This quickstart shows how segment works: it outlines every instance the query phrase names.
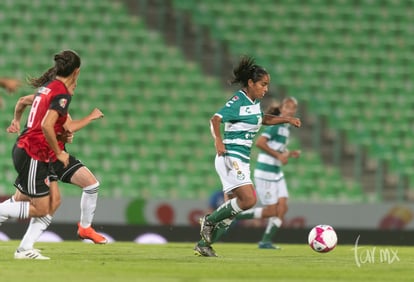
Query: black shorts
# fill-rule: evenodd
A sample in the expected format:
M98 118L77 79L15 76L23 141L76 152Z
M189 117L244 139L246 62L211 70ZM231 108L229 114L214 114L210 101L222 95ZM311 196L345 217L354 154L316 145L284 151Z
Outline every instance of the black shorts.
M67 167L66 168L64 167L62 162L58 161L52 162L53 168L59 180L65 183L71 183L71 178L75 172L79 169L84 166L81 161L75 158L74 156L70 155L69 158L69 163Z
M33 197L42 197L47 195L50 193L49 184L52 181L57 181L58 179L51 164L51 163L42 162L31 158L24 149L20 148L15 145L12 152L14 166L18 174L16 179L14 185L20 192L28 196Z

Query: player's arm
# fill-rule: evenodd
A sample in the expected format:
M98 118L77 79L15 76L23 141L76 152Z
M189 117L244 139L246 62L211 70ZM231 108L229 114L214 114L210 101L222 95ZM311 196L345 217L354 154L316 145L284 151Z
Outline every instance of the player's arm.
M301 122L299 118L293 117L280 116L265 114L263 117L262 125L272 125L284 123L288 123L296 127L300 127L301 126Z
M275 150L274 150L269 146L268 145L268 139L266 136L262 135L258 137L256 141L256 146L263 151L282 162L282 164L286 164L288 162L289 152L279 152Z
M50 109L46 112L46 114L42 121L41 128L42 126L42 131L49 145L55 154L57 158L57 159L63 163L65 167L68 165L69 160L69 156L65 151L61 150L58 144L57 136L55 131L54 126L59 117L59 113L56 110Z
M14 112L14 116L9 127L7 128L7 132L10 133L19 133L20 131L20 124L21 118L24 112L27 107L28 106L32 105L35 96L36 95L33 94L25 96L19 98L15 106Z
M212 136L214 139L215 143L216 151L218 155L224 155L225 151L226 152L225 148L221 135L220 127L222 119L219 115L214 115L210 120L210 128Z
M12 92L16 91L17 89L21 84L21 82L20 81L16 79L6 78L0 78L0 86L6 89L7 91Z
M77 120L72 120L71 116L69 114L67 120L64 126L66 131L75 132L81 129L86 126L94 120L102 118L104 115L99 109L95 108L90 114L81 119Z

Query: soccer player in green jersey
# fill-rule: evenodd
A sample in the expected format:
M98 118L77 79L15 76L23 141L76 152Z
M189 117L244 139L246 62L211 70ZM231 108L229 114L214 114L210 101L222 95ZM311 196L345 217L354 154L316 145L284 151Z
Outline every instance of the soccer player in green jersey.
M256 146L261 149L254 172L254 181L258 196L263 207L258 207L242 212L236 216L236 220L245 219L249 219L268 218L268 223L264 233L262 239L259 243L259 248L264 249L279 249L281 248L272 244L272 239L277 231L281 226L288 208L287 204L288 196L288 192L286 183L282 169L282 166L288 163L288 159L292 157L296 158L300 156L300 150L289 151L287 147L289 135L289 124L280 124L267 127L265 131L259 136L256 142ZM282 116L294 117L296 113L298 104L296 99L292 97L287 97L282 102L281 107L270 107L269 112L272 114L279 114Z
M226 200L223 204L210 214L205 216L200 220L201 226L200 233L201 239L194 247L195 253L201 256L217 256L211 245L219 239L227 230L236 215L255 206L256 202L256 193L250 175L250 153L253 140L262 125L271 125L283 123L289 123L298 127L302 124L298 118L278 116L263 114L260 105L260 100L267 93L270 80L270 76L264 68L256 64L253 58L244 56L233 71L234 77L231 84L239 83L241 87L210 120L211 132L215 142L216 153L215 167L221 181ZM224 138L222 138L221 129L221 123L224 123Z

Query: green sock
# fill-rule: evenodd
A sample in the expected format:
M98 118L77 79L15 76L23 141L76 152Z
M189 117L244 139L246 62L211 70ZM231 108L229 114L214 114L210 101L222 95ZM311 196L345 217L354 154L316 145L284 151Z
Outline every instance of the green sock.
M271 242L273 238L280 226L281 226L282 222L279 218L275 217L271 217L270 219L269 217L268 223L262 238L262 242Z
M252 219L255 218L255 209L249 209L251 210L247 210L240 213L236 215L235 219L238 220L248 219Z
M214 229L212 235L212 243L216 242L225 234L226 234L232 222L232 219L226 219L218 223L217 224Z
M214 224L219 222L223 220L234 216L243 211L242 210L239 206L238 206L236 197L224 203L218 208L210 214L207 218L208 221Z
M198 241L197 245L201 247L205 247L210 245L202 239L199 241Z

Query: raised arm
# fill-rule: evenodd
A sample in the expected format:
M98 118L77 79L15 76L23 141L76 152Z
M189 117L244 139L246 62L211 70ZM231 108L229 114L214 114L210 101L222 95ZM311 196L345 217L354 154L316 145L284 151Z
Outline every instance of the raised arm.
M75 132L81 129L86 126L91 122L94 120L104 117L104 115L99 109L95 108L91 113L83 118L78 120L73 120L69 115L67 121L65 124L65 129L71 132Z
M266 153L279 160L282 164L286 164L288 161L289 156L289 152L279 152L275 150L272 149L268 144L268 138L264 137L266 136L260 135L262 136L259 136L256 142L256 146Z
M15 106L14 112L14 116L9 127L7 128L7 132L10 133L19 133L20 131L20 124L21 118L26 108L32 104L34 99L35 94L31 94L31 95L24 96L19 98Z
M278 116L273 115L265 114L263 118L262 124L265 125L272 125L284 123L288 123L296 127L300 127L301 126L301 122L299 118L294 117Z

